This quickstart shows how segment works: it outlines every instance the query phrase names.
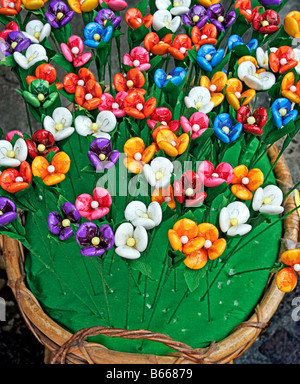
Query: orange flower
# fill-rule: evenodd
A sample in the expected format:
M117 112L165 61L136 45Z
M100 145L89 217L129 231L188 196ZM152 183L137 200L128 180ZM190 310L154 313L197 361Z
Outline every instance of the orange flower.
M14 16L18 14L21 10L22 3L21 0L1 0L0 14L8 16Z
M14 168L10 168L6 169L1 173L0 178L0 184L2 188L10 193L15 193L25 189L25 188L29 187L29 183L31 182L32 178L32 174L31 170L30 165L27 161L22 161L20 165L19 171Z
M69 5L71 9L75 11L76 13L89 12L93 11L98 5L99 4L98 0L83 0L85 1L79 0L68 0Z
M160 40L159 36L154 32L150 32L145 36L144 41L144 46L147 51L152 53L152 54L161 56L167 54L172 42L172 38L173 36L172 34L168 34L166 35Z
M145 145L143 140L138 137L133 137L126 141L124 148L124 152L127 157L123 161L126 168L131 172L137 174L141 173L143 169L143 164L147 163L151 160L154 155L156 150L156 145L152 144L145 149Z
M154 111L156 107L157 102L155 98L153 97L150 98L145 102L144 96L139 93L141 92L133 91L132 91L125 97L124 102L124 110L126 114L134 118L139 119L143 119L150 116Z
M279 289L284 292L290 292L295 289L297 282L297 272L299 275L300 267L300 249L291 249L283 252L281 256L281 260L284 264L288 266L279 271L276 278L276 282Z
M226 94L226 98L229 104L236 110L240 109L241 105L241 104L240 100L245 99L242 103L243 106L249 104L251 100L255 97L256 91L252 89L249 89L242 93L243 89L243 85L241 81L236 78L232 78L227 81L227 86L225 94Z
M273 72L281 74L297 66L298 62L295 58L295 54L294 49L288 46L280 46L276 52L271 52L269 56L269 65Z
M65 179L65 174L69 171L71 160L68 155L64 152L59 152L52 157L51 166L45 157L39 156L35 157L32 163L32 172L33 176L40 177L46 185L51 186L61 182Z
M170 209L175 209L176 206L173 193L173 188L170 184L167 188L157 189L154 190L152 194L151 201L156 201L161 205L165 202L166 202Z
M220 71L221 72L216 72L213 76L211 80L206 76L202 76L200 80L200 86L207 88L210 92L212 97L211 96L211 101L213 101L215 105L215 107L219 105L223 102L224 98L224 95L225 94L221 93L225 87L227 83L227 76L224 72Z
M140 70L134 68L129 70L126 77L120 73L115 74L114 79L114 84L117 91L119 92L123 91L129 93L133 91L138 91L141 95L145 95L146 91L146 90L141 88L145 85L145 78L143 74Z
M35 71L35 76L29 75L26 77L26 81L28 85L33 81L37 79L40 79L45 80L49 83L50 87L55 81L57 77L57 73L55 68L50 64L46 63L43 63L38 66ZM63 87L63 84L59 83L55 83L56 86L58 91Z
M234 196L242 200L251 200L253 196L252 191L256 191L264 182L264 176L261 170L257 168L251 169L249 172L248 169L245 165L239 165L233 169L234 173L234 176L232 180L231 192L232 192Z
M187 51L191 49L192 47L191 39L185 34L181 34L177 36L176 36L168 50L168 51L172 57L173 56L176 60L182 60L186 57L187 53Z
M178 138L171 130L167 129L162 129L157 133L156 138L156 142L159 148L163 150L166 154L172 157L174 157L184 153L188 146L189 142L189 135L186 133L181 134Z
M211 24L206 24L201 30L196 26L193 27L191 33L191 37L193 44L196 46L197 52L201 46L207 44L211 45L215 45L217 42L217 38L216 40L217 34L217 29L215 25Z
M291 11L293 12L288 13L284 20L284 28L287 34L295 38L300 38L300 12L296 11Z
M174 251L180 251L187 254L198 250L202 248L206 240L197 237L198 233L198 228L197 223L189 219L185 218L178 221L174 224L173 229L168 230L168 236L171 246Z
M125 20L128 26L132 28L132 29L136 29L140 27L144 24L146 28L150 28L153 18L150 14L143 17L141 12L136 8L131 8L129 9L128 9L125 16Z
M288 72L284 77L281 85L282 95L284 97L291 101L293 103L300 103L300 79L295 85L295 77L293 72Z

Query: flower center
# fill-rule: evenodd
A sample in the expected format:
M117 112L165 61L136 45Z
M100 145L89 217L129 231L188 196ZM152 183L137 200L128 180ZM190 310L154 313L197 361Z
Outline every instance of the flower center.
M169 75L165 78L168 80L172 78L172 77L173 76Z
M64 17L64 14L62 12L58 12L56 16L57 19L60 20Z
M238 99L241 98L241 93L239 92L235 92L235 95Z
M41 92L40 94L38 94L37 98L40 102L44 101L45 97Z
M186 52L186 48L184 47L182 47L178 50L183 54L187 53Z
M201 36L201 40L204 40L208 38L208 36L204 34Z
M248 118L247 121L248 124L251 125L255 124L256 120L253 116L252 116Z
M199 20L200 19L198 15L194 15L196 16L193 16L192 21L193 19L193 22L197 23Z
M222 130L227 136L230 132L230 128L226 126L225 125L222 129Z
M99 203L96 201L92 201L91 204L91 208L95 209L99 207Z
M230 221L231 226L235 226L238 225L238 220L236 218L232 218Z
M126 82L128 88L132 88L134 85L133 81L132 80L128 80L127 83Z
M15 49L18 43L17 42L13 42L11 45L11 48L14 49Z
M283 66L287 64L287 60L284 58L283 57L280 61L281 66Z
M210 91L215 92L217 90L217 86L213 84L210 86Z
M102 38L101 37L100 35L96 33L96 34L93 35L93 39L97 41L98 41Z
M201 109L202 105L202 102L200 101L198 101L195 106L196 106L197 111L198 110Z
M19 176L17 178L16 176L15 182L23 182L23 178Z
M181 236L180 240L182 244L186 244L188 241L189 240L187 236Z
M193 131L196 132L200 129L200 126L198 124L194 124L192 127Z
M140 161L142 158L142 154L139 152L138 152L134 154L134 159L138 161Z
M34 32L34 35L33 36L37 39L39 40L40 36L40 32L38 31Z
M185 191L185 195L189 197L193 195L194 194L194 190L191 188L187 188Z
M62 130L64 127L62 123L59 123L55 125L55 130L58 131Z
M8 5L9 8L15 8L15 4L12 2L11 1Z
M85 100L89 101L90 100L94 97L93 96L91 93L87 93L85 96Z
M286 116L287 112L288 111L284 108L281 108L279 111L280 116L282 117Z
M85 84L83 80L79 80L77 83L77 85L81 86L85 86L83 85Z
M269 22L267 20L263 20L265 21L262 21L262 26L264 27L269 26Z
M212 242L210 240L206 240L204 244L204 248L208 249L209 248L212 246Z
M77 47L73 47L72 50L71 50L74 55L77 55L79 52L79 48Z
M64 219L62 222L62 226L65 227L69 227L71 223L69 219Z
M133 62L133 66L138 67L140 65L140 61L138 60L134 60Z
M170 144L175 147L176 146L176 142L173 140L169 142L171 143Z
M221 23L224 22L224 17L223 16L219 16L217 20Z
M99 156L99 159L102 161L104 161L106 158L105 154L101 153Z
M98 127L97 123L92 123L90 126L91 130L95 132L96 134Z
M149 215L146 213L144 212L140 214L140 217L145 218L149 218Z
M211 176L215 178L218 178L219 176L219 174L217 173L212 173L212 175Z
M2 216L4 214L0 209L0 216Z
M156 180L160 180L163 176L163 173L160 171L159 171L155 173L155 176Z
M249 178L245 177L243 179L242 177L242 182L245 186L246 185L249 183Z
M294 85L290 87L290 91L294 93L297 91L296 85L295 87Z
M136 106L136 110L137 108L140 112L143 108L143 104L142 103L138 103Z
M95 246L99 245L100 243L100 238L98 237L93 237L91 241L91 243Z
M12 158L16 157L15 156L15 152L13 150L9 150L8 152L7 150L7 157Z
M132 247L136 244L136 242L134 238L130 237L131 238L128 238L126 242L127 246Z
M38 151L41 152L45 151L46 148L44 144L39 144L37 148Z
M300 271L300 264L296 264L294 265L294 269L297 273L298 272Z
M30 56L28 59L28 63L32 61L35 57L34 55Z
M263 201L263 204L266 205L271 204L272 203L272 199L270 197L266 197Z
M174 2L173 5L175 7L180 6L180 2Z
M205 54L205 58L207 61L211 61L212 59L212 55L208 54L206 56Z
M113 103L112 105L112 109L119 109L119 104L117 103Z
M50 167L49 165L47 169L49 173L54 173L55 171L55 167L52 165L50 165Z

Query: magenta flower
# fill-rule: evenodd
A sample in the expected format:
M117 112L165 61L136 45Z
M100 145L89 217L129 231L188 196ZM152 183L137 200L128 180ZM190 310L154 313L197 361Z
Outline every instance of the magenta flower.
M192 114L189 120L186 117L182 116L180 118L180 124L184 132L187 133L191 132L191 139L193 140L202 135L209 126L209 119L207 115L201 112L194 112L196 113Z
M103 2L104 3L109 6L109 8L113 10L114 11L120 11L124 10L127 6L127 3L123 0L99 0L99 2L100 6Z
M136 47L131 50L130 54L125 54L123 57L123 64L137 69L141 71L147 71L151 66L149 63L150 59L148 51L145 48L141 47Z
M80 195L76 198L75 205L81 216L85 218L90 221L98 219L104 216L109 212L109 208L112 203L112 199L108 191L101 187L96 187L93 192L93 197L85 193Z
M107 93L103 93L101 97L102 102L100 106L98 107L99 111L110 111L118 118L126 116L126 114L124 110L124 100L127 95L127 92L123 91L121 91L116 94L115 99L111 94Z
M64 56L68 61L73 63L74 67L80 67L87 63L90 59L91 57L91 53L83 53L82 54L84 45L82 40L79 36L73 35L68 39L68 44L62 43L61 42L61 46L62 52Z
M228 163L224 163L226 162L220 163L215 169L211 162L204 160L200 165L198 169L198 174L206 187L215 187L225 182L228 184L230 184L234 176L234 172L232 166Z
M176 132L179 129L180 125L178 120L172 120L172 112L166 107L160 107L155 109L153 113L150 115L150 119L146 120L150 128L153 129L157 123L161 123L161 125L166 125L172 132Z

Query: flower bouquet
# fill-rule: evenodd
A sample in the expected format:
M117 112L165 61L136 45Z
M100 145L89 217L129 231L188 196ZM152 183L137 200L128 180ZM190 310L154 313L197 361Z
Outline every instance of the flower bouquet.
M90 345L112 362L139 362L139 356L156 356L156 361L168 362L183 361L204 362L228 361L248 348L240 340L226 358L216 357L228 335L244 324L252 342L268 322L266 313L253 314L272 275L276 273L271 292L261 307L273 314L284 294L295 288L300 267L300 248L297 242L299 202L296 186L288 185L288 176L279 185L274 173L282 162L282 154L299 130L300 76L300 49L293 48L294 38L300 37L300 12L290 12L281 24L279 13L288 0L238 0L229 4L206 0L143 0L130 9L124 0L68 0L68 4L58 0L11 0L1 1L0 22L3 26L0 36L1 65L11 67L21 86L16 90L25 101L29 132L11 131L0 141L0 233L14 240L13 244L6 241L6 254L20 241L25 250L25 281L12 286L16 293L21 288L37 300L41 313L60 325L54 343L61 347L54 360L65 360L68 350L88 362L98 360L88 353L80 354L72 342L92 336ZM84 28L79 35L72 35L71 24L80 17L81 13ZM276 142L283 138L282 150L277 150ZM104 353L116 350L109 359ZM117 62L118 69L113 73L113 62ZM126 27L128 46L124 49ZM33 131L32 118L39 127ZM57 336L66 330L68 337Z

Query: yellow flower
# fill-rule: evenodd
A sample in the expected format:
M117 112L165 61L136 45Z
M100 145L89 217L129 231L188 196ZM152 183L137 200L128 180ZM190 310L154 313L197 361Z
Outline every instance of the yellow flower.
M86 0L82 1L78 0L68 0L69 5L71 9L77 13L88 12L90 12L96 8L98 4L98 0Z
M291 11L293 12L288 13L284 20L284 28L287 34L295 38L300 38L300 12L296 11Z
M29 10L37 10L44 6L44 3L48 0L22 0L22 2L25 8Z

